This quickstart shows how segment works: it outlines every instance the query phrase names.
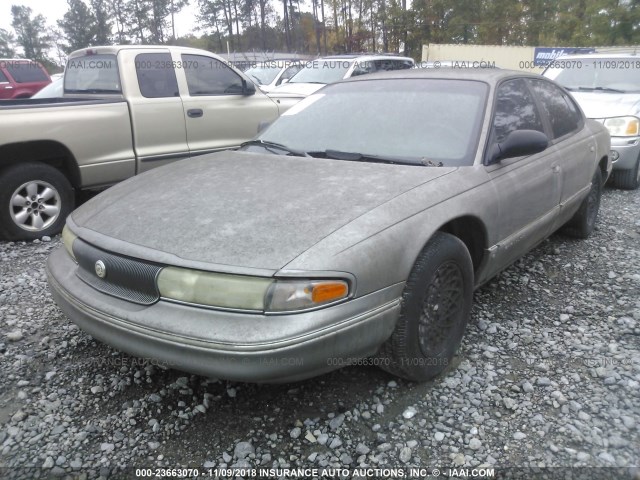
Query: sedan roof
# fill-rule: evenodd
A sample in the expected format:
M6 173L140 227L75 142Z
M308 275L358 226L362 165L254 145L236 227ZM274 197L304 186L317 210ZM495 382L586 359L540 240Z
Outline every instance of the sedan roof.
M381 79L432 79L461 80L471 80L482 81L494 85L507 78L518 77L543 78L541 76L527 72L494 68L444 68L440 69L409 69L370 73L366 75L349 78L344 82L359 81L367 81Z

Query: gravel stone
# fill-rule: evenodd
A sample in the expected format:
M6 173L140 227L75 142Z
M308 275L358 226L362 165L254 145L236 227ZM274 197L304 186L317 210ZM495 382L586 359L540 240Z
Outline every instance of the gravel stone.
M469 448L471 448L473 450L477 450L481 448L482 447L482 443L479 439L474 437L469 442Z
M234 457L238 459L245 459L246 457L255 453L255 447L249 442L239 442L236 446L234 450Z
M341 414L330 420L329 425L330 429L333 431L337 430L343 423L345 419L345 415Z
M412 418L416 415L417 411L414 407L410 406L403 412L403 418L407 419L411 419Z
M129 478L132 467L175 468L203 465L207 468L341 468L453 466L457 468L562 467L623 467L623 473L611 472L611 478L624 478L637 463L640 449L640 276L640 190L626 191L605 187L596 229L590 239L578 241L556 234L475 291L472 314L454 364L440 376L424 384L402 381L372 367L352 366L310 380L283 385L254 385L198 376L172 369L170 365L131 356L97 341L69 321L54 302L46 281L45 258L61 244L59 234L46 242L0 242L0 463L9 480L27 480L34 476L85 480ZM10 340L13 332L20 332L19 340Z
M24 336L21 330L14 330L14 331L7 333L6 336L7 340L11 342L17 342L23 339L25 337Z
M406 447L403 447L400 451L399 458L402 463L408 463L411 459L412 452L410 448Z

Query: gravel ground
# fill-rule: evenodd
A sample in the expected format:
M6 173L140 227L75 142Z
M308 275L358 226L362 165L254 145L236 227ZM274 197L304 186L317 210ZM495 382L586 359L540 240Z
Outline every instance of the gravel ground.
M70 323L51 300L43 267L48 253L60 244L60 237L27 243L0 243L0 478L133 478L133 468L217 467L321 468L394 468L403 466L441 469L493 467L502 478L513 478L518 471L506 467L621 467L597 471L590 478L640 478L640 257L640 193L606 189L604 193L598 229L588 241L577 241L556 235L476 292L473 314L460 354L448 372L430 383L416 384L401 381L371 366L354 366L300 383L281 385L255 385L220 381L169 370L119 352L97 342ZM537 478L530 469L523 478Z

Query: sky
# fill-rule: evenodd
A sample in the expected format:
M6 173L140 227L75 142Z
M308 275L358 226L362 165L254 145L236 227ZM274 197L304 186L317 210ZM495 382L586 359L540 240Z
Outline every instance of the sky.
M34 16L41 13L45 18L49 26L57 26L57 20L61 19L68 9L68 5L66 0L0 0L0 28L12 31L11 22L12 21L11 10L11 5L23 5L31 8ZM191 2L194 4L187 7L182 11L176 15L175 20L176 36L183 36L193 31L196 11L195 2Z

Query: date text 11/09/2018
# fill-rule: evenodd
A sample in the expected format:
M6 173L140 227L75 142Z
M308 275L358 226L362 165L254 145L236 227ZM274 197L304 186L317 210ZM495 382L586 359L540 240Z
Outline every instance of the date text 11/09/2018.
M208 469L188 468L170 468L136 469L136 478L169 478L174 477L232 479L238 478L271 479L333 478L411 478L420 479L429 477L433 478L442 476L446 477L471 478L495 478L495 472L494 468L442 468L411 468L404 468L298 468L284 469L262 468L212 468Z

